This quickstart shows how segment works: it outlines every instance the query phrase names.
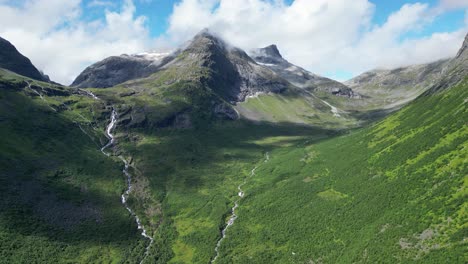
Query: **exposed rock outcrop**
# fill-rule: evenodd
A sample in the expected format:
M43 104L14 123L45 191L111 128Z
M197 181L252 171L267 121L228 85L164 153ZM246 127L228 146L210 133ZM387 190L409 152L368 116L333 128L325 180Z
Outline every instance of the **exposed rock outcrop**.
M351 98L360 98L359 94L355 92L349 87L341 83L325 77L314 74L298 66L292 64L282 57L276 45L271 45L264 48L256 49L251 51L251 56L257 63L270 69L294 85L298 87L312 91L322 91L330 93L337 96L343 96Z
M176 63L198 63L210 70L209 74L203 81L225 99L231 102L235 102L244 101L247 96L255 94L259 92L266 92L279 93L287 89L290 85L288 82L267 68L259 65L242 50L228 45L221 39L209 31L205 30L196 35L188 47L182 52L184 59Z

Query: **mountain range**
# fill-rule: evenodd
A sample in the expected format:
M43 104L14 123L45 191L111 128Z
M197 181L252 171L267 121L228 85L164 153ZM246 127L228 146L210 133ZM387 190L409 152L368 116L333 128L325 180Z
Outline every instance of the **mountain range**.
M393 263L466 263L468 146L467 107L468 89L468 35L455 58L420 65L366 72L344 83L314 74L287 61L276 45L247 51L234 47L209 30L203 30L184 46L170 53L146 53L109 57L86 68L69 87L52 82L8 41L0 38L0 192L0 254L4 263Z

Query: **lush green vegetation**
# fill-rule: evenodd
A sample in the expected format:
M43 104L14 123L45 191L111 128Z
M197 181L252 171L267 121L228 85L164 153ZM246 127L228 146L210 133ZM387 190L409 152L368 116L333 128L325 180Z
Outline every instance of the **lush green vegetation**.
M237 196L237 187L250 173L255 164L263 159L264 153L281 146L291 146L315 133L315 140L320 140L327 137L328 131L308 128L298 128L291 130L289 126L283 126L263 124L254 125L247 123L214 124L209 130L189 130L185 131L167 130L155 131L135 130L130 133L126 142L122 139L119 144L127 154L133 157L134 166L138 169L139 180L136 184L132 205L145 222L150 222L159 246L153 246L147 263L151 263L152 257L162 255L173 263L207 263L214 255L214 248L220 236L220 230L225 224L234 200Z
M468 95L468 81L438 94L423 97L394 115L370 128L319 143L305 141L299 145L277 149L270 153L271 161L258 168L256 175L246 189L247 196L241 203L236 224L231 228L229 237L221 247L222 254L218 263L380 263L410 262L425 263L467 263L466 238L468 234L467 191L468 176L467 159L468 136L466 99Z
M331 128L351 125L333 116L328 107L318 101L306 101L287 95L253 98L242 105L265 115L264 122L226 121L212 113L213 105L225 103L223 98L200 81L208 72L193 65L190 69L161 71L149 78L126 83L109 89L92 89L103 100L97 101L79 94L77 90L36 82L29 88L24 78L3 70L0 75L0 190L3 198L0 202L0 255L5 263L26 263L32 259L38 262L107 263L134 263L142 258L147 241L138 234L134 220L120 203L120 195L126 187L119 159L103 156L98 149L107 141L103 136L112 105L119 113L115 152L130 161L133 187L129 200L130 207L138 214L149 233L155 240L144 263L208 263L215 255L214 249L237 196L237 186L245 180L245 194L237 211L238 218L221 245L218 263L384 263L407 262L436 263L465 263L467 228L467 149L468 135L466 102L468 81L441 93L420 98L414 103L372 127L351 132L340 132L288 123L291 119L324 124ZM191 123L179 128L176 120L179 115L187 115ZM313 115L305 116L311 104L318 106ZM254 176L250 177L253 167L258 167ZM269 162L264 162L265 153L269 153Z
M255 164L263 158L264 153L277 147L293 145L313 135L315 140L322 140L337 132L295 125L292 130L289 123L259 123L255 124L245 121L227 121L216 117L212 112L213 104L222 103L222 99L208 87L198 81L201 77L187 76L185 71L168 70L156 74L147 79L130 82L116 87L103 90L96 89L92 90L100 97L114 105L120 114L118 119L125 120L118 130L118 145L120 150L131 159L134 188L128 203L138 214L149 231L155 238L155 242L145 263L155 262L160 263L208 263L214 256L214 248L231 210L232 204L237 195L237 187L249 174ZM184 129L174 128L174 123L169 122L173 116L181 114L189 115L191 126ZM172 82L176 78L187 78L192 80ZM135 91L132 95L121 95L129 90ZM200 76L205 72L200 70Z
M250 173L251 169L261 161L265 152L270 152L271 161L260 165L256 175L246 186L246 196L241 202L238 221L228 232L228 238L222 243L219 263L313 262L390 262L427 261L436 263L446 259L456 263L463 262L463 239L466 233L466 215L462 206L464 188L463 177L466 173L466 126L463 122L466 112L464 103L466 83L443 93L422 98L415 103L373 127L335 138L336 133L283 123L278 124L239 122L213 122L208 125L185 130L166 128L143 127L120 130L119 145L126 154L132 157L139 188L133 195L132 206L149 226L157 240L147 261L179 263L207 263L214 255L214 247L220 235L219 231L226 222L237 193L237 187ZM443 170L441 164L449 159L454 161ZM102 93L112 98L112 89ZM135 99L124 97L120 103ZM192 94L203 87L192 89ZM143 93L144 99L150 93Z
M91 121L93 114L102 109L102 105L79 95L57 96L48 96L40 87L48 89L48 94L65 92L71 93L70 89L32 81L32 88L45 95L42 100L33 90L27 88L26 79L11 73L2 71L0 78L1 87L0 92L0 165L0 190L2 198L0 202L0 263L135 263L142 255L145 242L138 234L134 220L122 206L120 202L120 195L125 188L125 183L121 170L121 162L107 158L99 150L102 131L93 129L97 124ZM87 109L81 108L86 103Z

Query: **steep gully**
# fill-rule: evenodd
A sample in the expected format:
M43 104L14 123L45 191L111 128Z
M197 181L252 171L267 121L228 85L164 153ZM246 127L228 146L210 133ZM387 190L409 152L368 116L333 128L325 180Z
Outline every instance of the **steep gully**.
M124 206L127 210L134 218L137 224L138 230L141 230L141 234L144 238L149 240L150 242L145 249L144 256L140 262L140 264L143 263L147 256L148 256L149 250L154 240L152 237L147 234L147 231L142 224L140 219L132 209L128 206L127 200L132 190L132 177L128 170L130 166L127 160L123 157L119 155L119 159L121 159L124 164L124 168L122 171L126 178L127 184L127 188L121 196L121 201ZM109 139L108 143L101 148L101 152L105 155L110 157L112 153L106 152L106 149L114 145L115 141L115 136L111 133L115 128L117 121L117 117L118 115L116 110L113 107L112 110L110 121L106 128L106 135ZM85 92L89 96L97 100L101 100L91 92L84 90L79 89Z
M127 200L132 190L132 177L128 170L130 166L127 160L123 156L118 156L124 164L123 174L126 176L127 184L127 188L121 196L121 202L127 210L134 218L137 224L138 230L141 230L141 235L150 241L149 245L145 249L144 258L139 262L142 264L148 255L150 247L154 241L152 237L148 235L146 230L142 224L140 219L128 205ZM219 256L219 249L224 239L225 239L228 228L234 225L236 218L237 220L236 210L239 206L240 200L244 197L245 193L242 188L247 183L248 179L254 176L259 165L256 165L251 171L250 175L237 187L238 191L238 198L231 209L231 216L226 225L221 232L222 236L218 241L215 248L216 256L211 260L211 264L215 262ZM105 134L109 141L101 148L101 152L110 158L111 153L105 151L107 149L115 144L115 135L111 132L114 130L117 123L118 112L112 107L110 122L106 127ZM31 90L40 97L43 101L47 103L52 110L57 111L49 105L43 95L31 87L31 83L28 82L27 88ZM91 92L83 89L78 89L82 92L96 100L100 100L101 99ZM264 161L265 163L269 161L269 153L266 153ZM80 125L80 128L85 134L89 136L84 129Z
M248 178L247 176L242 183L237 187L238 191L238 196L239 198L234 202L234 206L231 209L231 216L228 221L226 225L222 230L221 233L221 237L218 241L216 245L215 250L216 256L211 260L211 264L215 262L219 256L219 249L223 241L226 237L226 233L229 227L233 226L235 222L235 221L238 217L236 213L236 209L239 207L239 203L243 197L244 197L245 193L242 188L247 182L247 181L255 175L255 171L257 170L260 165L257 165L252 169L250 174ZM268 151L265 155L264 163L268 162L270 157Z

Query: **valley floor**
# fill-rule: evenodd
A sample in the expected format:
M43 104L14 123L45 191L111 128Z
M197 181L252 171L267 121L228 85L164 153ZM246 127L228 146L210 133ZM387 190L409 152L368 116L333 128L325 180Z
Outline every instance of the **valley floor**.
M468 136L466 100L468 96L468 81L436 94L423 96L407 107L370 127L352 131L339 131L282 123L253 123L244 120L215 122L207 129L161 129L125 126L126 101L112 97L112 89L97 95L104 100L96 100L77 91L50 87L43 91L39 82L30 86L10 76L11 89L1 89L1 113L9 113L0 119L1 130L0 143L0 189L3 198L0 203L0 263L26 263L32 259L40 263L136 263L142 260L149 241L141 237L132 215L122 206L120 195L127 189L120 156L125 156L129 164L128 171L132 176L132 189L126 202L139 218L153 240L144 263L208 263L216 257L216 263L465 263L468 231L467 174ZM103 134L114 106L117 111L116 144L110 149L111 157L103 156L99 149L108 141ZM236 205L236 222L227 229L225 238L217 245Z

